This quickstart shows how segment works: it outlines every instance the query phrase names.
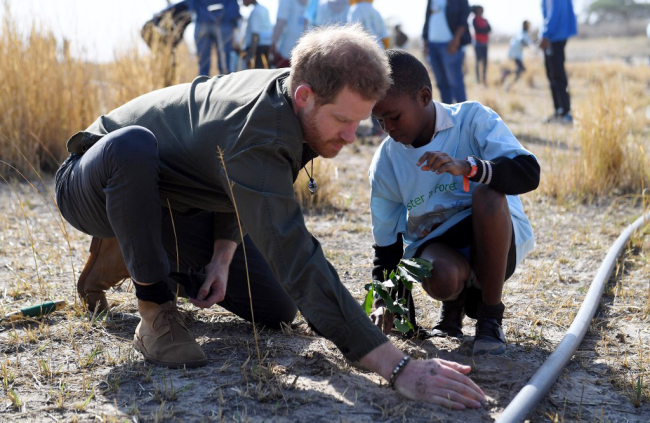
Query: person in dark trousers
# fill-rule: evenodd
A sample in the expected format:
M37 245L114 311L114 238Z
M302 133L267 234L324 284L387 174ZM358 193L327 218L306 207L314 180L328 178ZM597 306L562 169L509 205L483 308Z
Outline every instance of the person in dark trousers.
M501 327L505 308L501 300L504 283L534 244L533 232L518 195L536 189L540 178L540 167L535 157L522 146L494 111L476 102L448 105L432 101L431 84L426 68L411 54L402 50L388 50L393 82L386 96L375 105L372 113L389 135L375 153L370 168L372 229L374 241L373 279L381 281L396 268L402 257L417 257L430 261L433 266L432 275L421 279L422 287L432 298L442 301L440 317L433 330L417 330L433 336L463 338L462 323L464 315L477 319L473 353L498 355L506 353L506 341ZM371 319L387 333L392 329L393 317L385 310L383 299L377 298Z
M567 124L573 123L567 74L565 67L565 49L568 38L577 34L577 20L573 9L572 0L542 0L542 10L544 21L540 31L540 49L544 50L546 71L549 81L555 112L545 121L549 123L556 122Z
M428 56L440 94L442 102L448 104L466 101L466 94L463 74L462 70L464 58L464 53L462 47L471 43L471 37L468 26L468 19L470 12L470 7L467 0L428 0L424 27L422 35L425 47L425 56Z
M474 6L473 9L474 17L472 21L475 35L474 40L474 44L476 59L476 73L477 83L487 85L486 81L486 77L488 62L488 53L489 33L492 31L489 23L483 16L484 10L482 6Z
M195 39L199 64L199 75L209 75L211 64L211 58L212 46L216 48L219 74L228 74L230 70L230 58L233 45L233 34L241 17L237 0L186 0L189 10L195 14Z
M190 82L147 93L98 118L90 127L72 136L66 145L71 153L56 174L56 199L62 216L79 230L100 238L116 238L135 289L141 320L135 331L133 345L150 363L170 367L195 367L207 364L207 357L186 326L168 281L183 285L193 305L204 309L220 302L246 320L277 327L292 320L298 307L316 331L334 343L346 358L382 376L405 397L458 409L481 407L486 395L466 376L472 368L440 359L414 360L396 348L372 322L338 277L317 239L307 230L293 184L310 160L316 157L333 158L347 145L353 143L359 122L369 116L376 101L384 95L390 83L390 70L382 48L359 25L316 29L303 36L291 52L291 69L247 70L213 78L202 76ZM243 261L248 256L251 274L248 280ZM253 316L248 306L248 282L252 296ZM80 286L81 290L104 288Z

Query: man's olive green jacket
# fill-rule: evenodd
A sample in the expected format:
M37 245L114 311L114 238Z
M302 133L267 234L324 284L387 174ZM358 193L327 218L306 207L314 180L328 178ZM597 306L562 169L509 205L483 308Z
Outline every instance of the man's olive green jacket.
M127 126L138 125L151 130L158 141L160 165L159 184L161 206L169 201L173 210L183 212L199 209L215 212L215 239L228 239L241 242L234 206L235 201L243 227L263 254L277 279L296 303L308 321L322 334L335 343L346 357L355 361L386 341L386 337L375 327L342 283L333 267L325 258L320 244L306 229L301 207L295 197L293 184L300 170L315 154L303 141L302 127L293 109L286 87L289 70L251 70L213 78L199 77L192 82L158 90L137 98L99 118L87 129L74 135L68 142L68 151L81 155L103 135ZM234 200L230 194L226 170L234 192ZM218 150L223 152L226 169L222 166Z

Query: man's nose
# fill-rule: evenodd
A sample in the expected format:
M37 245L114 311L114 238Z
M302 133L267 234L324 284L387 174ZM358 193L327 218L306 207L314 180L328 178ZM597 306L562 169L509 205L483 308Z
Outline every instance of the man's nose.
M341 130L340 136L346 143L350 144L354 142L356 130L359 124L359 122L355 122L351 124L346 126L342 132Z

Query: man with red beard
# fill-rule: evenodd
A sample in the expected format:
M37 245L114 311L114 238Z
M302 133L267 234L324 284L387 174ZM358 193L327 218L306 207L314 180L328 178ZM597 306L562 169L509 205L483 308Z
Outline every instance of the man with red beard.
M293 184L304 165L318 155L331 159L347 144L352 143L358 123L369 116L375 102L384 95L390 84L388 62L376 41L357 26L318 29L304 36L292 52L290 69L245 71L212 78L200 76L191 83L170 87L141 96L103 116L67 141L70 154L57 173L56 192L60 212L74 227L99 239L116 238L128 272L133 280L141 318L134 337L134 347L151 363L171 367L195 367L207 364L207 357L183 323L169 287L182 284L193 305L203 308L218 304L251 321L245 261L248 260L255 323L277 327L292 320L298 308L318 332L332 341L348 359L382 375L405 396L458 408L479 407L486 396L466 375L471 368L442 360L410 361L377 329L343 285L314 237L306 229L301 208L294 195ZM90 307L107 308L104 290L115 282L90 287L82 277L77 290ZM241 239L238 217L247 236Z

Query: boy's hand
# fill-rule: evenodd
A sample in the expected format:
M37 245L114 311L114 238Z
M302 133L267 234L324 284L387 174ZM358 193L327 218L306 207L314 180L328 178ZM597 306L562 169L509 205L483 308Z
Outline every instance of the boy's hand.
M450 156L446 153L437 151L425 152L419 159L416 165L421 167L421 171L430 171L438 173L436 174L448 173L455 176L469 175L471 171L471 165L465 160L461 160Z
M369 316L371 320L384 334L388 335L392 331L394 316L384 305L383 299L381 302L377 301L374 305L375 310Z

